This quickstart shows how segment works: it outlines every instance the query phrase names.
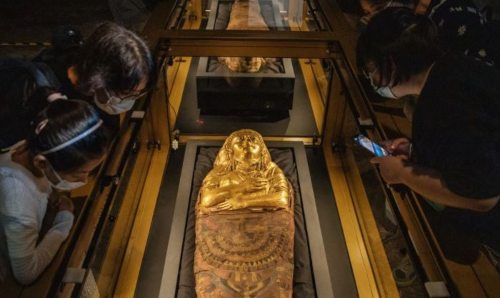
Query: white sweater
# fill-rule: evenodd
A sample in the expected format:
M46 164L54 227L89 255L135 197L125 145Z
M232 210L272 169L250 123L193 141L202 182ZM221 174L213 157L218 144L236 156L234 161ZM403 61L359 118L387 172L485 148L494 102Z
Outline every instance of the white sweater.
M73 223L73 214L68 211L61 211L57 213L52 226L42 239L38 239L47 207L48 199L51 192L51 187L45 177L40 178L36 177L27 169L11 160L11 153L0 154L0 276L1 280L8 272L8 264L10 264L14 276L18 282L25 285L33 282L44 270L53 259L61 244L67 237Z

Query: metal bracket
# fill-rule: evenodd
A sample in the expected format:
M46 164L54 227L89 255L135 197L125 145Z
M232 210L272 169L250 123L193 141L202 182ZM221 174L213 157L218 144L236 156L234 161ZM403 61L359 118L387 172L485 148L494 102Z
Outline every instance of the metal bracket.
M315 146L319 145L321 144L321 140L316 133L314 133L312 139L312 145Z
M84 279L87 269L83 268L80 268L68 267L63 277L63 283L82 283Z
M326 53L330 55L330 57L332 57L336 54L340 52L340 47L338 43L336 42L330 42L326 51Z
M132 144L131 148L131 152L134 154L138 152L140 148L140 144L139 140L136 139Z
M332 142L331 147L332 145L332 151L336 153L343 153L345 152L347 147L346 146L344 143L340 142L338 143Z
M108 186L112 184L117 185L120 181L120 177L117 175L110 176L108 175L109 176L104 176L102 180L102 185L104 186Z
M131 115L131 120L136 120L136 121L144 119L145 115L145 111L143 110L134 110Z
M148 141L147 146L148 149L154 149L161 150L161 144L159 140L155 140L151 141L152 140Z
M358 122L361 127L365 129L373 129L375 126L373 120L371 118L367 118L363 119L362 118L358 118Z
M428 295L432 298L433 297L451 297L451 296L446 286L445 282L441 281L431 281L429 282L425 282L424 285Z

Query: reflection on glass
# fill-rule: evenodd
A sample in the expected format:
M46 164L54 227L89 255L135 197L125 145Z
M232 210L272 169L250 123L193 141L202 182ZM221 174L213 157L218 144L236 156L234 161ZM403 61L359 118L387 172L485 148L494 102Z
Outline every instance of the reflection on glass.
M305 20L308 13L304 14L304 8L307 8L303 0L213 0L205 7L205 16L208 16L209 21L206 27L207 30L279 30L286 30L289 26L289 21L300 26ZM239 21L229 23L230 15Z
M268 135L303 136L319 136L323 130L324 111L330 88L330 74L333 70L329 61L318 59L275 57L273 48L268 48L269 52L243 53L249 57L238 57L241 53L228 51L222 43L220 52L209 57L179 58L173 59L174 63L169 69L168 82L172 115L172 119L177 118L176 127L186 134L228 134L243 127L257 129ZM257 35L265 36L276 31L321 31L323 27L319 26L316 14L317 6L313 5L314 0L305 1L299 0L192 0L182 16L183 21L201 20L198 25L180 26L185 29L218 30L215 34L224 38L224 30L242 30L236 36L245 36L245 30L258 31Z
M248 30L269 31L269 28L265 21L261 11L259 0L236 0L231 6L229 18L227 25L224 29L227 30ZM267 63L272 64L275 59L268 59L261 57L219 57L218 61L227 67L230 71L235 72L253 73L261 71L261 70ZM227 13L216 16L220 24L223 23Z

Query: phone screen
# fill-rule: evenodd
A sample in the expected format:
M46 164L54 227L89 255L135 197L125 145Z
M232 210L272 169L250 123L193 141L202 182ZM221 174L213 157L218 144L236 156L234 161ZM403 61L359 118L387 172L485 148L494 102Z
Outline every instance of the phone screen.
M361 134L354 137L355 142L357 143L374 154L376 157L385 156L389 155L387 151L382 147L365 136Z

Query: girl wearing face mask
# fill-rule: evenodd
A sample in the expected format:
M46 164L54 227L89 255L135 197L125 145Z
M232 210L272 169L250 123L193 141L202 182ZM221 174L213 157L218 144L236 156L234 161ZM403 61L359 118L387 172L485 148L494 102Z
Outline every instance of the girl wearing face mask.
M57 49L50 49L39 55L35 61L46 63L54 72L61 83L60 92L71 98L88 98L96 104L106 114L116 115L130 110L137 99L144 95L149 84L153 81L154 65L151 53L148 47L138 35L131 31L114 23L108 22L100 25L95 30L81 46L73 50L68 55Z
M142 39L132 31L113 23L104 23L98 27L82 45L79 39L69 48L54 47L44 51L33 61L37 63L16 61L14 69L13 62L8 64L0 61L0 71L11 76L6 79L0 81L0 91L3 95L0 99L0 151L7 150L10 146L27 137L31 121L50 102L64 98L81 98L96 106L101 118L107 127L115 131L119 130L119 119L116 115L129 111L138 99L144 96L150 84L154 83L154 63L149 49ZM65 34L75 34L74 29L69 29Z
M75 100L58 100L46 107L38 116L31 134L27 140L19 143L7 153L0 156L0 246L1 274L6 275L10 266L15 279L23 285L32 283L44 270L54 257L61 244L69 234L73 221L73 208L70 199L63 199L59 204L57 213L49 231L40 239L39 234L46 211L49 196L54 189L69 191L85 184L89 175L102 161L109 144L109 138L101 120L93 107L86 102Z

